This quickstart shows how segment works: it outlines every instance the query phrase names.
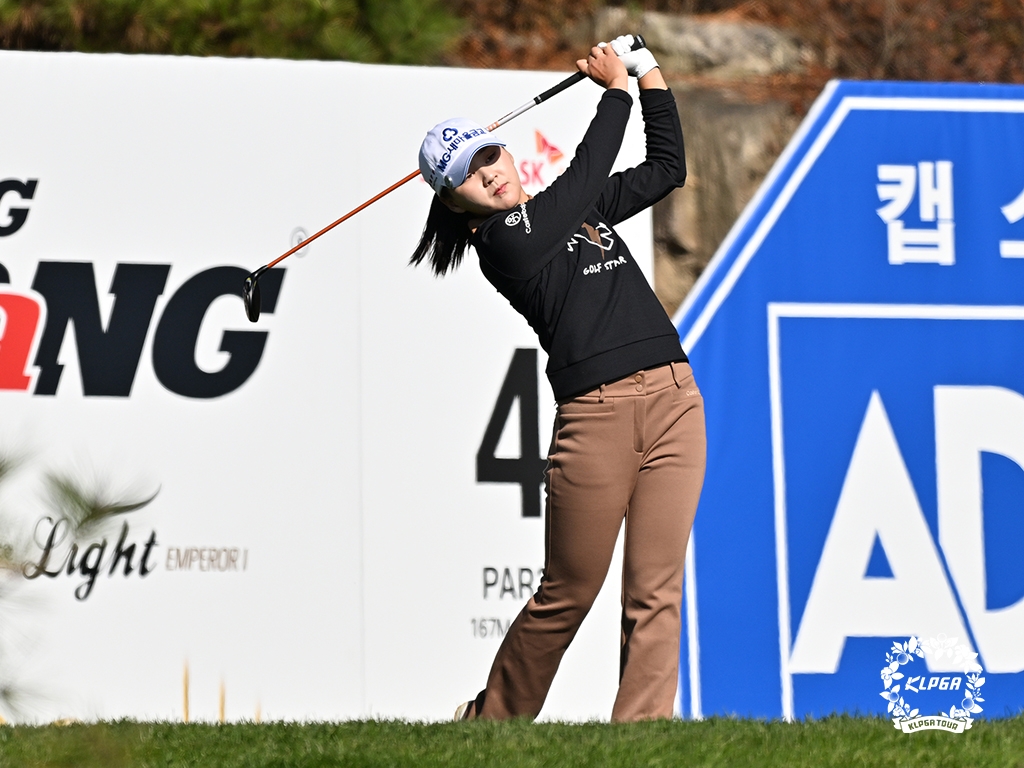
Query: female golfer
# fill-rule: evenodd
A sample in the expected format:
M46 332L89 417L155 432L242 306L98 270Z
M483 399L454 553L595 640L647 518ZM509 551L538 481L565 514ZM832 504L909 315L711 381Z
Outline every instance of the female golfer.
M611 716L616 722L671 717L677 685L683 569L686 547L705 472L704 406L676 331L614 226L664 197L685 179L682 136L674 99L648 49L630 52L631 35L595 47L576 66L605 89L594 117L567 171L534 198L524 193L513 157L489 132L465 119L452 119L431 128L420 149L420 169L436 193L412 263L427 261L439 276L459 265L468 244L475 248L483 275L532 326L549 358L547 372L558 406L545 477L547 496L544 574L538 589L510 627L495 658L484 691L456 711L457 719L535 717L540 711L562 657L594 601L607 573L620 526L625 518L619 687ZM646 140L646 160L635 168L610 175L630 113L629 74L638 77Z

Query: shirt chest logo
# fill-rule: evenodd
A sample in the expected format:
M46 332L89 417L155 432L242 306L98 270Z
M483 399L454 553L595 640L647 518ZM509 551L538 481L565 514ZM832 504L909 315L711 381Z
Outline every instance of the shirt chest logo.
M614 247L615 243L610 227L602 221L595 227L585 222L582 226L584 232L578 232L567 243L568 252L575 252L576 243L586 244L600 248L602 261L606 251Z
M606 251L612 248L615 244L611 229L604 222L600 222L597 227L584 222L582 228L586 234L578 233L567 244L568 251L573 252L575 243L583 243L597 247L600 251L600 261L588 265L583 268L583 275L590 275L610 271L619 266L627 263L625 257L621 255L611 259L606 259ZM587 253L593 253L592 249L582 249L581 256Z

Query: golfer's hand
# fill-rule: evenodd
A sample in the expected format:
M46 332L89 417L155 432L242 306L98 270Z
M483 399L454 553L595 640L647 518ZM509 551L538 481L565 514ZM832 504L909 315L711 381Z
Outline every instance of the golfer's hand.
M628 90L628 74L622 62L612 49L603 42L592 48L587 58L576 61L578 70L606 89L616 88Z
M627 33L610 41L609 45L623 63L629 75L638 79L643 77L651 71L659 66L653 54L648 48L644 47L632 50L635 41L633 35Z

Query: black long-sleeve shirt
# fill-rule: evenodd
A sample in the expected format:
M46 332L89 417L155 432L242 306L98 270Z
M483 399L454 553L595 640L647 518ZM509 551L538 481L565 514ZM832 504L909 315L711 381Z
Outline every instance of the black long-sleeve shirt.
M478 253L482 273L535 330L549 358L547 372L556 400L563 400L640 370L675 361L686 361L676 331L635 260L612 227L653 204L685 181L685 165L682 134L673 95L668 90L648 89L639 93L646 136L646 160L632 169L609 175L621 144L633 99L626 91L611 88L603 94L595 115L567 170L545 190L508 212L491 216L479 226L470 241Z

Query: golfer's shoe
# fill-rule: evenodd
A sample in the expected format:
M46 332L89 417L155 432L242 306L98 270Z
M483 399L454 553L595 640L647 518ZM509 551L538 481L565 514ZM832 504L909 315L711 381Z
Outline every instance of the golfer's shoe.
M461 721L475 719L475 700L469 700L459 705L455 712L453 719L455 722Z

